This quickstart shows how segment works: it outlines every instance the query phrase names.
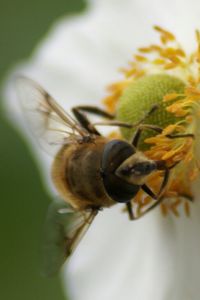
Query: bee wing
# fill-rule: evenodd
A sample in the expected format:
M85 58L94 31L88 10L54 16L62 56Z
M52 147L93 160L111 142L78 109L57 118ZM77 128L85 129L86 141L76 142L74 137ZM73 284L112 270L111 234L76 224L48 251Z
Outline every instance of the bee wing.
M26 77L18 76L16 80L17 91L29 126L31 130L36 137L43 148L49 152L49 149L55 149L54 154L58 150L61 145L72 142L87 134L71 116L66 112L62 108L42 87L32 80Z
M94 210L82 212L75 211L72 207L67 204L63 202L54 201L49 207L46 220L45 226L44 249L44 257L43 274L46 276L51 276L57 273L65 261L75 249L79 242L86 232L98 212L97 210Z

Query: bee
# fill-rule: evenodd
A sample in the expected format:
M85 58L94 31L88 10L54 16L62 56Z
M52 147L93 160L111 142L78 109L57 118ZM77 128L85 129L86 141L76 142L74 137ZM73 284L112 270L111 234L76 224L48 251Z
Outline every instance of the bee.
M96 216L104 208L108 208L118 203L125 203L130 220L134 220L138 218L134 213L131 201L140 189L141 189L156 201L143 214L148 212L160 203L160 197L168 181L170 169L164 161L155 161L148 158L137 148L140 136L142 131L148 129L158 132L163 131L158 126L143 124L144 117L139 124L128 124L114 120L114 116L94 106L79 106L72 109L74 117L69 114L40 86L32 80L25 77L18 77L17 82L18 94L30 128L43 148L51 149L55 155L52 165L52 180L62 201L55 201L50 207L47 215L45 244L44 248L45 254L45 273L51 275L57 272L66 259L70 256ZM86 112L99 115L110 120L99 125L123 126L129 128L137 127L131 143L121 139L113 139L101 135L94 123L92 124L86 116ZM148 178L152 173L160 170L163 171L163 179L157 196L146 183ZM147 114L151 113L157 108L153 107Z

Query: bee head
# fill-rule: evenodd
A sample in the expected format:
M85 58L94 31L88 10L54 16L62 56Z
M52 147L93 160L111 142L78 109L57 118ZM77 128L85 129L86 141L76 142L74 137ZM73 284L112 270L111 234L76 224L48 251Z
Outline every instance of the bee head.
M118 167L116 171L116 175L124 180L129 183L137 185L141 185L145 183L147 179L148 176L153 172L159 169L163 169L165 167L162 167L161 162L154 161L149 159L139 152L136 152L127 159Z

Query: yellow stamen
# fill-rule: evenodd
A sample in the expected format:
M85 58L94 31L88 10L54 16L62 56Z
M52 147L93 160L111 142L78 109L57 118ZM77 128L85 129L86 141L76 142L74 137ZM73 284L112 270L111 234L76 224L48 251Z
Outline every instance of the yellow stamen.
M161 41L165 44L169 41L173 41L175 40L175 36L171 33L158 26L154 26L154 29L160 33L161 34L160 37Z

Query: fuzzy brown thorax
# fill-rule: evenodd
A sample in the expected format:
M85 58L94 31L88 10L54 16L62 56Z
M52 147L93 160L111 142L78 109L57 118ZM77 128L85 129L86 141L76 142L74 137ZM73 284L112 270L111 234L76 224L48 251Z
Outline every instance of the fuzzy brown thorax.
M103 148L107 140L103 138L97 138L94 143L80 143L64 146L58 153L54 161L52 168L52 179L60 195L76 209L85 209L91 207L108 207L115 203L107 195L105 191L100 172L100 166Z

